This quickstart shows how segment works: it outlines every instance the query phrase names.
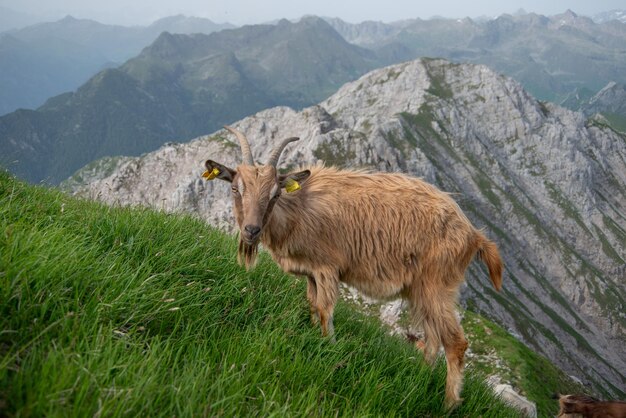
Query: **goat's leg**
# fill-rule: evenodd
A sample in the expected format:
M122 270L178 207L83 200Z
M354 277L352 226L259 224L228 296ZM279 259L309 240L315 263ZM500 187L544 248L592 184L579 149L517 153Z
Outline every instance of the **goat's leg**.
M445 406L451 409L461 402L460 393L462 388L463 378L464 355L467 348L467 342L464 337L463 331L458 321L455 308L458 294L457 288L453 286L448 288L432 285L438 281L433 280L428 288L420 284L412 288L410 294L411 309L413 320L423 326L425 337L425 342L422 346L425 360L432 365L436 359L440 346L443 345L446 357L447 367L445 398Z
M446 358L447 366L445 397L445 405L448 409L452 409L462 402L460 395L463 383L464 357L468 344L457 316L456 305L458 298L458 289L456 285L451 285L446 288L435 289L436 298L428 299L434 302L426 304L429 313L426 322L429 328L433 328L437 334L444 349Z
M439 331L435 320L436 313L432 306L433 300L419 292L420 288L413 287L408 298L412 323L416 327L421 327L424 331L424 339L420 340L415 343L416 348L422 352L427 363L432 366L436 359L441 342Z
M309 275L307 278L308 279L307 284L307 299L309 303L310 309L310 313L311 321L312 325L317 325L320 321L320 316L317 307L317 287L314 276Z
M424 358L428 364L432 366L435 363L439 349L441 345L441 341L440 330L438 326L437 319L430 310L430 306L421 305L421 312L422 324L424 331L424 343L417 346L423 350Z
M334 309L338 295L338 279L335 273L331 271L319 271L314 274L317 295L316 302L316 308L319 316L322 334L324 337L329 336L333 336L334 332L333 317Z
M460 393L462 388L463 382L464 357L468 344L462 329L455 316L447 317L442 340L446 356L447 366L447 371L445 395L445 405L449 410L461 403Z

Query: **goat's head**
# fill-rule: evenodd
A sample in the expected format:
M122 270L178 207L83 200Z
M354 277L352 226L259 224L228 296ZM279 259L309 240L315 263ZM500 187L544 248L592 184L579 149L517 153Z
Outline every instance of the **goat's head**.
M277 166L280 156L286 145L300 138L294 137L285 139L275 147L265 165L255 164L252 155L247 138L240 132L226 126L227 130L234 134L239 140L243 156L242 164L233 169L211 160L205 161L206 172L202 175L208 179L218 178L231 183L234 212L235 218L240 230L240 237L238 259L248 268L252 266L256 258L258 243L264 228L271 216L273 208L285 188L289 191L299 188L299 183L307 179L310 174L309 170L300 171L287 174L278 174Z

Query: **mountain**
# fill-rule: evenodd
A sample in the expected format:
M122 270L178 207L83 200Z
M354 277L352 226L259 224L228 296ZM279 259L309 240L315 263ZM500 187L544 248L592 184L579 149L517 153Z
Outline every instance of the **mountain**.
M595 92L611 81L626 83L626 23L614 20L599 24L569 10L562 14L548 17L531 13L505 14L489 20L455 19L408 20L387 24L376 22L369 22L353 25L334 19L328 20L347 40L376 51L385 62L390 64L419 57L440 57L455 61L484 64L521 82L528 91L541 100L561 102L574 90L584 88Z
M584 107L584 111L588 115L595 113L609 113L621 115L626 117L626 85L613 82L611 82L590 99Z
M281 104L297 107L308 106L325 98L345 82L356 78L376 66L370 52L348 43L322 19L310 18L293 24L285 20L276 25L258 25L217 32L211 34L175 35L165 32L139 55L118 68L103 70L75 91L52 98L36 111L22 110L0 117L0 154L8 168L21 177L33 181L59 182L90 161L108 155L137 155L155 149L169 139L187 140L264 108Z
M19 30L10 32L11 35L26 42L38 42L51 38L77 43L90 49L98 51L112 61L117 62L122 62L138 54L142 49L150 44L163 32L167 32L183 34L200 33L208 34L220 30L234 28L231 24L217 24L208 19L177 15L160 19L147 26L130 26L110 25L87 19L78 19L71 16L67 16L59 21L36 24Z
M326 21L349 42L366 47L370 45L376 45L387 39L390 39L397 35L400 30L405 26L410 24L411 20L391 23L386 23L378 21L365 21L360 23L354 24L346 22L339 18L325 18Z
M97 72L107 67L115 66L138 54L141 50L152 42L164 31L176 33L209 33L232 27L228 24L216 24L207 19L193 18L180 15L159 20L146 27L128 27L102 24L92 20L74 18L70 16L55 22L42 23L11 31L0 35L0 116L19 108L27 108L32 109L42 105L46 99L58 94L76 89Z
M626 134L626 85L613 82L610 82L594 96L581 104L580 108L586 116L591 116L595 115L597 119L606 123L612 127Z
M626 85L611 81L599 91L595 93L587 89L577 89L568 96L561 104L564 106L581 111L586 117L591 117L598 123L605 124L623 133L626 133Z
M76 43L54 38L47 38L39 42L32 43L15 37L9 34L0 35L0 114L6 114L18 108L31 108L38 107L50 96L74 89L95 73L103 69L109 60L96 49L92 49Z
M236 26L229 23L218 24L208 19L178 14L180 15L171 16L160 19L145 28L145 32L157 35L165 31L173 33L183 34L202 33L207 34L225 29L234 29Z
M520 84L481 65L455 64L443 60L421 59L376 70L344 86L321 104L298 111L285 107L270 108L233 124L250 138L255 161L265 161L274 143L284 137L298 136L302 139L285 150L282 165L285 169L323 161L328 165L406 172L421 177L452 194L475 225L482 228L499 246L506 264L503 293L494 293L485 272L475 263L470 270L462 294L463 304L494 319L527 345L604 396L626 397L626 315L626 137L605 125L555 105L537 101L524 90ZM193 213L216 226L233 229L228 186L218 181L206 183L201 177L204 159L212 158L234 167L240 162L239 146L223 130L184 144L170 144L139 158L122 157L95 162L65 184L76 193L115 204L152 206L160 209Z

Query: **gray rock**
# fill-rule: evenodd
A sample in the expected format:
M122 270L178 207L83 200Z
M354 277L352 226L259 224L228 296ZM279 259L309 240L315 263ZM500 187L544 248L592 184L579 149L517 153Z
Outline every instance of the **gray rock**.
M511 385L505 384L499 384L494 386L494 392L502 398L505 402L524 413L528 418L537 418L537 411L536 404L530 401L526 398L519 394L513 389Z

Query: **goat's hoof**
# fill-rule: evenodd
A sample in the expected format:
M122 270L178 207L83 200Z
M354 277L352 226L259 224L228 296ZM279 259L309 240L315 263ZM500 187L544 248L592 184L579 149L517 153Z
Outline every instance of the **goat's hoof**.
M459 398L455 399L445 399L444 404L445 410L449 413L455 410L456 408L462 404L463 399L462 398Z
M311 311L310 318L311 324L314 326L316 326L320 324L320 320L319 315L316 311Z

